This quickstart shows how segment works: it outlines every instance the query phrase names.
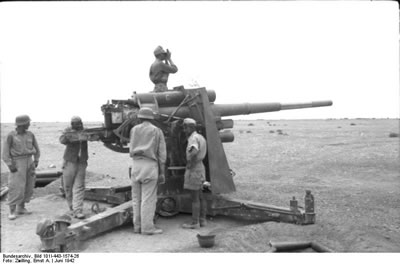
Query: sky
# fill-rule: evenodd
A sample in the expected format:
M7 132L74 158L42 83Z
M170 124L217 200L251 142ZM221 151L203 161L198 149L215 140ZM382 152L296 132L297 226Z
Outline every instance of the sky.
M305 102L321 100L333 100L333 106L320 108L292 110L236 117L242 119L384 118L399 118L399 12L397 1L348 1L218 2L89 2L13 2L0 3L0 73L1 123L14 122L16 115L29 114L33 122L68 122L73 115L80 115L84 121L103 121L103 116L100 107L110 99L128 99L134 91L141 93L152 91L153 87L148 76L149 67L154 60L153 50L159 45L169 49L179 72L170 76L168 86L173 87L183 85L188 88L198 85L215 91L217 95L216 103Z

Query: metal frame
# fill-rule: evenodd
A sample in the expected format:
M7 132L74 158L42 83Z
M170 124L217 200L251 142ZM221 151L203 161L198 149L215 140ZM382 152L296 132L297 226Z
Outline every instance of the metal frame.
M305 205L306 211L301 207L297 206L297 201L291 199L289 208L278 207L266 204L233 199L223 195L236 191L232 175L222 143L220 130L233 127L233 120L221 120L221 116L256 113L298 108L327 106L331 105L332 101L324 101L308 103L290 104L269 103L263 104L214 105L215 93L208 91L204 88L192 89L188 90L178 86L174 91L164 93L144 94L135 94L134 99L123 103L130 104L136 104L140 107L144 105L148 106L159 113L158 117L159 125L166 135L167 146L169 153L174 155L169 156L170 162L166 171L166 183L159 186L158 191L157 214L163 216L171 216L181 213L191 213L192 208L190 197L183 188L183 178L185 166L182 162L182 150L179 143L182 143L178 135L173 134L173 126L183 118L192 117L197 121L200 132L205 136L207 144L207 155L204 161L206 169L206 180L211 182L211 189L204 191L204 196L207 202L208 215L213 216L221 215L256 221L274 221L305 225L315 223L315 215L313 206ZM114 206L102 212L97 204L91 210L99 213L89 218L58 231L53 238L41 238L43 251L67 251L75 248L81 241L130 222L132 218L131 186L121 186L117 187L105 187L87 188L85 192L85 199L110 204ZM100 131L104 135L111 132L92 129L88 137ZM114 147L118 150L126 152L126 149L102 141L107 145ZM109 118L105 113L105 121L109 123ZM103 110L111 106L107 105L102 107ZM233 140L233 134L227 136ZM171 122L172 117L175 121Z

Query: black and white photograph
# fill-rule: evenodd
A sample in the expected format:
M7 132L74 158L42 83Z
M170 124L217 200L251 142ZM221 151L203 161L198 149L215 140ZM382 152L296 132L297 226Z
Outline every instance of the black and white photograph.
M281 261L279 257L287 253L385 253L368 255L368 259L379 259L400 251L399 75L399 5L397 1L10 1L0 3L1 251L4 263L83 263L87 258L94 262L122 262L137 256L155 257L154 261L163 261L163 256L152 253L186 253L166 255L167 261ZM291 262L304 254L289 254ZM193 255L191 253L225 253ZM118 253L118 254L92 254L92 253Z

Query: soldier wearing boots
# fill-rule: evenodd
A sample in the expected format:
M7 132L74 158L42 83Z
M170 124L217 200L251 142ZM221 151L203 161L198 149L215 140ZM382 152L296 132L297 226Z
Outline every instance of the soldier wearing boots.
M205 169L203 161L206 155L206 142L203 136L196 132L196 121L190 118L186 118L184 121L184 131L188 138L188 142L186 150L186 160L187 158L186 170L184 176L184 189L188 190L190 193L192 201L192 219L191 223L186 223L182 225L183 228L194 229L205 226L206 224L206 213L207 205L205 199L203 199L203 194L202 190L205 179Z
M167 155L165 139L161 129L152 124L152 120L154 120L154 115L151 109L143 106L139 111L137 116L141 120L141 124L136 125L131 129L130 136L130 156L132 159L132 170L131 174L132 186L132 197L133 217L134 233L139 233L147 235L161 234L164 232L154 225L154 217L156 209L158 184L165 184L165 164Z
M3 149L3 159L10 171L8 183L9 188L8 199L8 203L10 207L10 213L8 217L11 221L17 218L17 214L31 214L25 207L25 203L29 202L33 193L33 190L35 182L35 169L38 165L39 162L40 152L38 144L34 134L28 130L30 123L30 119L28 115L16 116L16 129L8 134Z
M73 116L71 119L71 126L65 129L59 139L60 143L66 146L63 158L64 159L62 181L67 203L71 214L76 218L81 219L86 218L83 213L84 197L85 183L86 171L88 164L88 143L86 139L77 139L75 134L79 133L84 129L82 119L78 116Z

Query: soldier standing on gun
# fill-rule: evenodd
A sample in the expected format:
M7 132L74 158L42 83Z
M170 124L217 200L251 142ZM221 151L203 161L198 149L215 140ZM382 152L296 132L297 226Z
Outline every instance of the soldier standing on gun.
M16 129L8 134L3 149L3 159L9 168L10 172L8 184L9 188L8 198L8 202L10 209L9 219L13 220L17 218L16 214L31 214L25 207L25 203L29 202L32 195L35 182L35 169L38 165L39 162L40 152L37 141L33 133L29 131L27 131L30 125L30 119L28 115L22 115L17 117L16 118ZM32 156L34 157L32 161Z
M167 48L166 52L160 45L154 50L154 54L156 59L153 63L150 68L149 75L150 79L155 85L154 92L164 92L168 90L167 84L169 75L171 73L176 73L178 70L177 66L172 62L171 58L171 54Z
M150 235L156 234L160 234L164 231L155 227L153 221L156 209L157 195L157 187L158 183L163 184L165 180L166 145L163 133L159 128L153 125L150 121L154 119L153 111L150 108L144 107L138 111L138 117L142 123L135 126L131 129L130 136L130 156L133 160L131 175L132 185L133 221L134 229L134 233L138 233Z
M62 178L64 187L65 194L69 209L75 218L81 219L85 218L83 211L83 205L85 185L85 179L88 156L88 145L86 139L80 139L77 133L83 130L83 124L81 118L75 115L71 120L71 126L65 129L59 139L60 143L64 144L66 147L63 158L64 159L63 172Z
M192 222L188 224L184 223L181 227L189 229L196 229L200 227L206 226L207 203L203 197L203 183L205 180L205 168L203 162L202 162L206 154L206 142L203 136L196 132L196 121L190 118L185 118L183 124L185 133L188 137L188 141L186 151L186 157L187 161L185 174L184 175L184 189L189 190L192 201Z

